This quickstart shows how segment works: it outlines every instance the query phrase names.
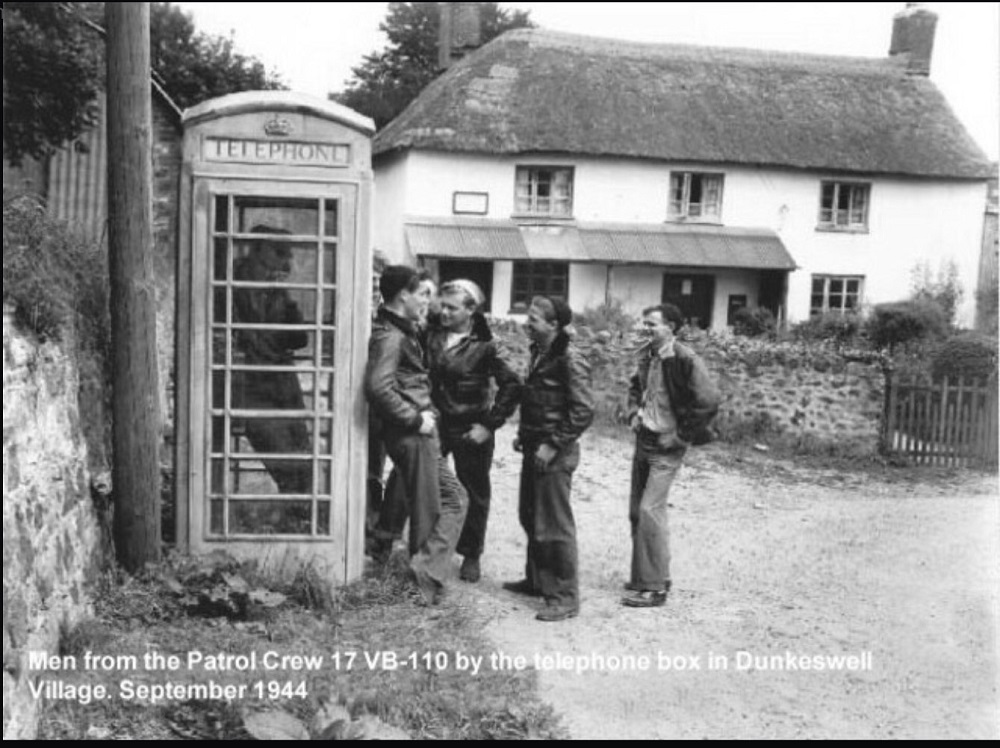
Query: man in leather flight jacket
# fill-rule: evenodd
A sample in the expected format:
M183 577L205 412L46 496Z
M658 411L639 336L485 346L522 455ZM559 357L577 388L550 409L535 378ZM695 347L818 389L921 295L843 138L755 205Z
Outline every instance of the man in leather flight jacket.
M689 349L675 341L675 332L684 324L681 312L675 305L666 304L643 310L643 330L649 341L640 354L637 373L632 378L629 393L629 421L636 436L630 503L633 549L630 581L626 586L630 593L621 601L627 607L648 608L664 606L671 587L669 534L667 515L669 491L690 444L703 444L710 440L709 426L719 407L720 395L701 359Z
M409 505L411 566L425 602L431 605L436 603L450 574L451 560L465 517L468 499L466 493L442 455L437 426L438 417L432 402L430 380L417 325L427 303L418 293L421 281L417 271L407 266L389 266L382 275L380 286L385 301L373 325L365 383L366 396L381 423L381 431L386 450L393 463Z
M505 584L504 588L515 593L545 597L546 604L537 619L548 622L562 621L579 613L578 555L575 522L570 502L572 476L580 461L579 438L592 423L594 410L589 364L572 344L565 329L571 322L572 312L562 299L539 297L532 301L526 328L533 342L531 362L522 397L518 447L524 455L520 487L519 516L528 538L526 577L520 582Z
M434 404L441 415L440 428L443 454L454 455L456 475L469 494L469 509L456 551L464 557L460 578L474 584L481 579L480 559L484 551L492 492L490 476L495 448L495 432L501 428L517 409L522 389L521 377L513 370L480 309L486 300L480 288L469 280L457 280L445 284L440 291L440 321L429 329L427 348ZM491 391L491 380L496 383L495 397Z

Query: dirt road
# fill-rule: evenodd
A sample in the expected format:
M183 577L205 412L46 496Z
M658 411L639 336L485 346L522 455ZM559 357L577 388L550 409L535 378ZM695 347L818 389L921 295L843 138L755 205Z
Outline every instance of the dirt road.
M511 430L501 433L495 472L495 505L482 584L460 587L455 602L482 610L498 652L528 659L555 655L540 678L542 695L562 716L573 738L1000 738L998 622L1000 618L1000 510L996 478L939 476L924 482L873 479L805 469L750 453L737 457L730 448L714 447L691 454L671 496L675 590L666 608L647 611L624 610L619 603L631 553L626 513L631 446L617 437L588 435L584 442L584 464L574 480L580 542L583 607L580 618L554 625L534 621L535 604L501 591L500 582L522 577L525 542L516 518L516 488L520 457L510 450Z

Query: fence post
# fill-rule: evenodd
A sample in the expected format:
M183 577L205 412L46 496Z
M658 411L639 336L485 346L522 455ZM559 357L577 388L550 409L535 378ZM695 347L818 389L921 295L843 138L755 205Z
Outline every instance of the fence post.
M883 456L889 455L892 451L894 444L894 435L896 427L896 384L894 374L894 368L891 361L885 361L882 366L885 384L881 438L880 443L880 451Z

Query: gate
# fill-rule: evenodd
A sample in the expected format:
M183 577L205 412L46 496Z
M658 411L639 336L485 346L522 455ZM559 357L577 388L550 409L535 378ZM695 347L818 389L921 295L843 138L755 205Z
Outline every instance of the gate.
M998 464L998 380L952 380L947 378L939 382L918 378L896 381L890 374L887 383L882 439L883 455L901 457L914 465L995 469Z

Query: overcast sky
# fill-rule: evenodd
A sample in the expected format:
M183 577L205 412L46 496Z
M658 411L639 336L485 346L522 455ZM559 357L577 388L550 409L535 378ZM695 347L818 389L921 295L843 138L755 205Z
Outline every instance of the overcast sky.
M756 48L878 58L888 53L893 17L906 3L511 3L501 5L531 10L534 23L547 29L639 41ZM342 90L351 70L364 55L383 47L386 40L377 27L385 16L387 3L323 2L246 3L182 2L176 4L193 13L199 31L233 36L240 51L259 57L295 90L325 98L328 93ZM1000 151L1000 3L924 3L940 15L931 76L983 150L995 161Z

